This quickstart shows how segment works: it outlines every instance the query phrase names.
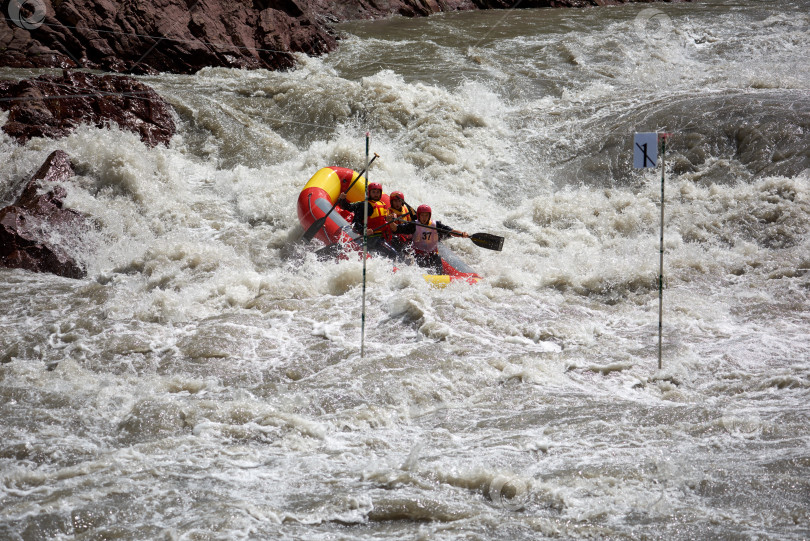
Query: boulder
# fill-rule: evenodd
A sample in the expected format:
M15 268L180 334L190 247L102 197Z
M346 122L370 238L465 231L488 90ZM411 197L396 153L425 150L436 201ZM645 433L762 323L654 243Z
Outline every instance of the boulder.
M70 278L80 278L86 275L85 269L71 256L66 248L67 244L80 242L79 238L88 226L83 215L73 210L63 207L64 187L53 183L65 181L75 174L66 152L59 150L53 152L28 182L16 202L0 210L0 267L25 269L36 272L47 272Z
M15 82L11 81L0 81L0 94L11 99L0 102L0 109L11 111L7 122L2 129L21 144L36 136L56 138L68 134L80 124L89 124L101 127L114 123L121 128L133 131L148 145L167 144L175 132L175 126L170 105L148 86L129 77L108 75L99 76L88 73L64 70L62 77L47 75Z

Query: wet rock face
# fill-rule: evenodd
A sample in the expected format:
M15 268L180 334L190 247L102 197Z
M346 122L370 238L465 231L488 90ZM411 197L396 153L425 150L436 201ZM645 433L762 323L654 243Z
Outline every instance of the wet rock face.
M300 0L246 0L226 2L221 0L158 0L151 2L112 0L30 0L45 4L45 14L41 24L16 24L10 17L0 23L0 50L5 49L0 60L0 65L20 67L83 67L117 72L144 73L164 72L193 73L206 66L277 69L290 68L294 63L294 51L315 55L330 51L336 44L335 37L328 32L323 20L310 10L308 2ZM2 3L5 12L8 0Z
M0 81L0 96L11 99L0 101L0 109L11 111L3 130L22 144L36 136L56 138L66 135L82 123L101 127L113 123L138 134L147 145L167 144L175 132L171 106L149 87L131 78L122 76L97 76L89 73L65 71L61 77L46 75L17 82Z
M0 66L19 67L80 67L130 73L193 73L206 66L245 68L286 69L295 64L293 53L301 52L311 55L320 55L335 49L338 43L330 25L345 20L380 18L396 14L411 17L458 10L554 7L581 7L653 0L453 0L245 0L227 2L222 0L158 0L149 2L116 0L28 0L25 4L26 12L12 16L9 11L10 0L0 2L4 18L0 20Z
M65 247L65 243L75 241L88 226L84 217L75 211L63 207L62 201L65 195L64 188L53 183L67 181L74 173L68 155L63 151L57 150L50 155L42 166L31 178L15 203L0 210L0 267L25 269L37 272L47 272L70 278L80 278L87 275L82 266L71 257Z

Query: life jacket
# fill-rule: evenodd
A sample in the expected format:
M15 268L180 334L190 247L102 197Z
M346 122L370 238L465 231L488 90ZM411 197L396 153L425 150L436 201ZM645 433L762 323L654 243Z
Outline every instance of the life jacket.
M401 209L397 210L391 206L389 209L389 213L394 214L398 219L406 221L411 221L411 215L410 210L404 203Z
M430 253L437 253L438 249L438 231L434 229L430 229L426 227L422 227L421 222L417 221L415 223L415 230L413 236L413 247L417 252ZM428 225L435 228L435 223L431 220Z
M380 229L374 232L374 236L381 235L388 240L391 236L391 232L389 227L380 227L387 224L386 220L389 210L385 203L381 201L373 201L369 200L368 202L371 206L372 212L368 215L367 228L374 230L379 227Z
M407 205L403 203L401 210L397 210L393 207L389 208L389 213L395 215L397 219L407 222L411 221L412 216L411 210ZM394 232L392 235L394 238L403 244L407 243L411 238L411 234L405 234Z

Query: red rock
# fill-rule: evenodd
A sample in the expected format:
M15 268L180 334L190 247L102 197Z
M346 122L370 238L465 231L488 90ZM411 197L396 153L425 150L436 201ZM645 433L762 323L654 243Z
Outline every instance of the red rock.
M45 75L17 82L0 81L0 94L7 97L20 99L0 102L0 109L11 111L3 130L22 144L37 136L57 138L68 134L80 124L88 124L100 127L113 123L138 134L147 145L168 144L175 131L171 106L149 87L129 77L121 76L97 76L89 73L65 71L62 77Z
M43 165L32 177L15 203L0 210L0 266L10 268L20 268L38 272L48 272L71 278L85 277L86 271L69 254L64 245L55 243L53 239L77 239L87 227L86 220L80 213L63 207L62 201L65 195L64 188L52 183L65 181L75 174L65 151L56 150L48 157ZM45 193L40 193L40 187L51 188Z
M0 51L5 46L0 65L22 67L84 67L118 72L149 73L159 72L192 73L206 66L279 69L290 68L294 63L293 51L319 55L335 48L336 41L324 24L317 23L314 12L301 9L298 0L258 0L234 2L211 0L157 0L153 2L126 2L119 0L66 0L48 2L43 25L31 30L22 29L7 18L0 22Z

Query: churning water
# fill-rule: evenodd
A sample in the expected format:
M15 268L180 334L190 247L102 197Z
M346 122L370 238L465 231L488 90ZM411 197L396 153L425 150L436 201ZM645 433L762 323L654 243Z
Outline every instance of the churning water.
M175 106L179 130L170 148L147 149L130 133L84 127L62 141L36 139L21 148L0 134L2 205L54 148L68 151L78 171L66 204L91 216L98 227L72 251L90 271L84 281L0 269L0 539L567 539L584 537L634 539L807 539L810 535L810 64L810 1L717 1L568 10L493 11L344 24L340 51L285 73L207 69L194 76L163 75L143 78ZM359 262L319 263L312 246L291 245L302 233L294 213L297 194L311 175L327 164L363 168L366 130L379 157L368 176L415 204L430 203L437 218L463 230L505 236L504 252L487 251L462 238L447 241L485 280L432 290L415 270L372 259L368 267L365 356L360 358L362 269ZM667 154L663 370L657 367L660 171L632 169L632 134L647 130L673 133ZM3 78L27 76L31 71L2 70Z

